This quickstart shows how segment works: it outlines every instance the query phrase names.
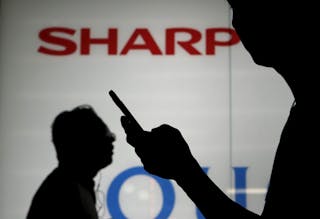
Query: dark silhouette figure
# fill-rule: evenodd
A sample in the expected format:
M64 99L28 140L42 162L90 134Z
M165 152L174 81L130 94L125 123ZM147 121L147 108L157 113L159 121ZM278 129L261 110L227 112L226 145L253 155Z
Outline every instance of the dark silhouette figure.
M197 206L206 218L298 218L314 218L319 213L317 208L319 193L317 189L319 184L316 176L319 168L316 156L316 148L319 144L316 133L318 117L314 105L319 95L315 92L316 82L315 76L317 63L312 51L317 51L308 33L314 28L317 20L311 17L317 14L313 11L314 7L307 1L255 0L229 0L233 15L232 23L242 42L256 64L272 68L282 76L291 90L295 100L290 110L290 114L283 130L281 136L274 160L270 181L263 211L259 215L244 208L225 195L203 171L193 156L187 144L181 134L177 129L165 124L150 131L138 131L131 120L125 116L121 117L121 122L127 135L127 141L134 147L146 170L151 173L167 179L174 179Z
M61 112L55 119L52 125L52 140L56 150L58 162L58 166L48 175L39 188L33 198L27 217L27 219L98 219L95 203L94 178L98 171L112 163L113 145L115 138L101 118L97 115L92 107L88 105L81 105L69 111Z

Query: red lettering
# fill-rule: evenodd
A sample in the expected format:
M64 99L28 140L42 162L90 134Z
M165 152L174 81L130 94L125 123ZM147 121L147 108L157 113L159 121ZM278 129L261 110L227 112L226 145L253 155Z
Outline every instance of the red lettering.
M52 28L47 28L40 31L39 36L40 39L45 42L51 44L59 46L63 47L61 48L63 49L48 48L50 47L41 46L38 48L38 52L49 55L57 55L55 56L69 55L75 52L77 48L77 47L76 43L69 39L65 38L61 36L57 36L54 34L61 34L74 35L76 31L73 29L61 27L50 27Z
M213 55L215 54L216 46L230 46L238 43L240 40L234 29L226 28L211 28L206 30L206 54L209 55ZM225 41L220 41L216 39L216 35L218 34L227 34L230 36L229 40Z
M129 39L121 52L121 55L126 55L129 51L130 50L136 49L139 50L143 50L147 49L148 50L154 55L161 55L162 53L160 49L157 44L148 30L149 29L141 28L140 29L136 29ZM137 37L141 37L143 39L144 43L140 44L136 43L136 40L139 38Z
M198 31L194 29L188 28L171 28L166 30L166 53L167 55L171 55L175 54L175 39L176 33L186 33L190 35L191 37L189 40L185 41L178 41L177 43L185 50L190 54L193 55L201 55L201 53L196 49L195 49L193 45L201 40L201 33Z
M93 38L91 35L91 28L81 28L79 34L80 41L77 39L73 39L70 37L75 37L76 30L71 28L61 27L49 27L39 31L39 38L44 44L38 47L38 52L40 53L57 56L70 55L76 52L79 46L79 53L82 55L89 55L91 47L95 45L107 47L106 52L107 55L118 55L118 28L110 28L107 32L107 36L100 38ZM163 51L165 51L165 55L172 55L176 54L177 45L179 46L186 52L191 55L202 55L200 54L212 55L216 55L216 48L219 46L225 47L234 45L240 42L240 40L234 29L228 28L210 28L205 30L205 35L201 35L203 33L196 29L180 27L165 29L164 38L165 36L165 43ZM150 32L147 28L136 28L129 37L119 55L127 55L132 50L148 50L153 55L164 55ZM203 52L196 48L196 44L202 40L205 40L205 47Z
M109 36L106 38L90 38L90 29L88 28L84 28L82 29L81 30L81 49L80 54L83 55L89 55L90 53L90 45L93 44L106 44L108 47L108 54L111 55L115 55L117 54L118 34L117 29L113 28L110 28L108 31Z

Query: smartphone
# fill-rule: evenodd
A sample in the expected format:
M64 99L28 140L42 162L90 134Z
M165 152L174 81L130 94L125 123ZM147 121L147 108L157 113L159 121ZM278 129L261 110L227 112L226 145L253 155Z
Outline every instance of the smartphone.
M124 104L113 90L111 90L110 89L109 94L114 102L119 108L125 116L129 118L130 121L134 123L135 126L139 129L141 130L139 131L143 131L143 129L131 113Z

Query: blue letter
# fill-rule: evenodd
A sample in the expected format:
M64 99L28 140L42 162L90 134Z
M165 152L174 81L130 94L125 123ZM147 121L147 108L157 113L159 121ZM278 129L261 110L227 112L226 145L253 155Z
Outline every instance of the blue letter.
M112 217L118 219L128 219L122 212L120 206L119 199L119 195L121 187L126 180L133 176L138 175L146 175L154 179L159 185L161 189L163 198L163 205L159 213L155 219L159 219L168 218L172 211L174 206L175 198L174 190L173 186L170 181L161 178L150 174L145 171L143 167L134 167L124 171L117 176L112 182L109 188L107 195L107 206Z
M246 202L246 177L247 167L234 167L235 177L235 200L236 202L244 207L246 207L247 203Z

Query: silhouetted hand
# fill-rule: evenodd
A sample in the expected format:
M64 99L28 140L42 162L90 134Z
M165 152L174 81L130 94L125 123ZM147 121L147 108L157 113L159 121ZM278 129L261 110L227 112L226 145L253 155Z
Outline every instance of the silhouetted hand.
M132 125L127 117L123 116L121 119L121 123L127 135L127 142L135 148L135 152L140 158L144 166L145 170L152 174L168 179L172 179L176 180L188 173L188 172L192 166L197 164L190 151L188 145L181 134L179 130L170 126L165 124L151 130L151 132L145 131L139 131Z

